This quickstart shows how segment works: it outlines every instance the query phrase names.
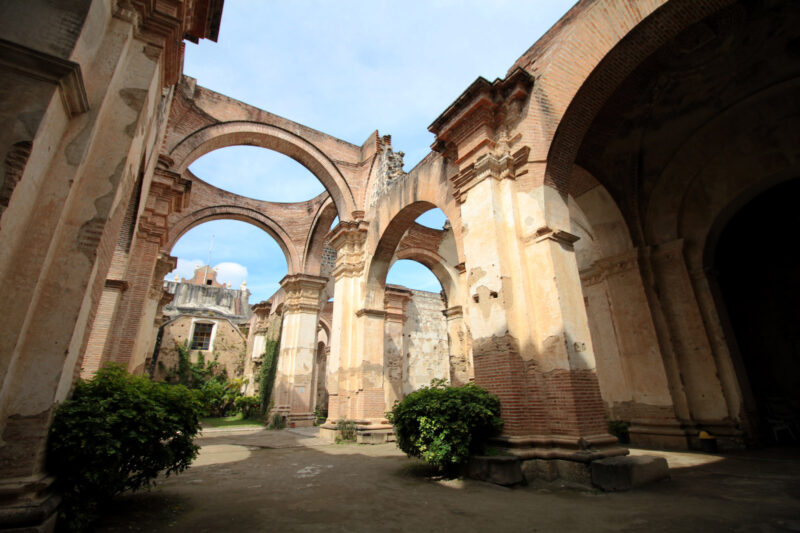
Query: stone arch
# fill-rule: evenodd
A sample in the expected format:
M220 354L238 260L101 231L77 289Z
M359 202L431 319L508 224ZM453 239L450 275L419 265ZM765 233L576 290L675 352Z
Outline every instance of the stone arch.
M199 129L183 139L168 153L175 163L176 171L181 173L187 169L190 164L201 156L216 149L237 145L257 146L278 152L294 159L304 166L317 177L332 197L338 212L344 216L353 212L356 206L353 193L347 181L331 158L310 141L286 129L266 123L243 121L234 121L215 124Z
M393 258L402 239L408 229L412 227L418 217L423 213L437 206L433 203L422 200L407 205L394 215L391 220L381 231L378 227L373 235L379 235L379 239L367 256L371 258L368 265L365 307L370 308L383 308L383 294L386 278L393 262Z
M279 223L264 214L252 209L238 206L221 205L202 208L187 214L176 221L171 227L168 240L165 246L167 250L171 250L182 236L191 229L203 223L215 220L235 220L248 223L263 230L275 240L283 252L286 260L289 275L299 272L300 259L291 243L291 239Z
M462 302L459 286L457 273L453 267L439 254L431 250L419 247L407 248L397 251L396 258L399 260L413 260L427 267L436 277L445 293L449 305Z
M692 2L653 0L644 2L598 2L578 13L569 37L560 46L556 58L538 77L531 99L536 99L545 121L543 135L552 141L549 145L545 175L545 182L563 191L567 191L572 167L584 138L594 120L609 98L619 86L642 62L686 28L728 5L735 0L712 0ZM525 68L534 70L537 51L533 50L520 59ZM562 28L554 27L551 31L562 32Z

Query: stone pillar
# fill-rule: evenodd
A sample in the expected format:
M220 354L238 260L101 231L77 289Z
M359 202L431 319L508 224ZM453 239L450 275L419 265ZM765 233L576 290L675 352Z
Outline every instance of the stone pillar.
M469 334L464 323L463 310L461 306L454 306L442 311L447 321L448 344L450 364L450 381L453 386L461 386L474 380L474 370L472 362Z
M600 260L582 274L585 296L602 395L613 419L629 421L631 440L634 444L683 448L687 446L685 434L676 416L663 359L639 268L638 249L620 255Z
M395 402L403 399L404 367L404 360L406 356L406 345L403 333L406 319L406 309L411 297L411 291L402 287L387 286L385 292L384 363L385 403L387 409L392 407Z
M156 308L161 297L162 278L170 271L165 268L174 268L174 259L170 260L169 255L160 251L166 242L168 234L168 216L175 211L180 211L187 201L191 183L178 174L162 168L156 168L143 212L139 219L138 230L135 237L125 278L130 289L124 294L115 318L110 339L106 346L105 361L112 361L125 365L130 372L143 373L145 360L152 350L148 342L152 341Z
M518 69L501 81L478 80L429 129L438 136L433 147L459 168L449 178L461 210L463 244L468 288L466 311L472 336L475 382L500 397L505 428L499 442L525 460L563 460L544 465L550 473L557 467L558 475L587 481L590 460L627 453L607 431L605 412L596 376L593 350L573 246L576 238L564 230L571 226L565 196L545 180L543 164L530 160L530 147L519 142L529 131L517 128L534 82L528 73Z
M289 422L299 426L309 426L313 424L314 416L314 369L317 346L317 333L322 292L328 282L326 278L303 274L287 275L281 282L285 295L281 341L274 396L275 400L275 411L286 415Z
M699 429L704 429L718 437L718 441L728 441L732 444L741 443L742 433L730 418L727 404L719 377L719 371L714 356L708 334L684 257L684 243L681 238L655 247L650 258L658 291L658 300L664 315L670 339L674 348L676 368L670 378L679 382L673 384L673 388L682 388L685 394L691 419L681 421L690 429L690 441L695 446L694 436Z
M351 380L351 368L355 359L353 346L355 345L355 312L361 299L362 278L364 270L364 244L367 232L367 224L362 221L353 222L343 221L330 233L329 242L336 251L336 261L332 274L334 278L334 301L330 345L330 357L328 361L328 379L327 383L329 395L328 422L323 428L323 433L326 427L335 434L335 422L342 418L353 417L350 408L350 400L353 384Z

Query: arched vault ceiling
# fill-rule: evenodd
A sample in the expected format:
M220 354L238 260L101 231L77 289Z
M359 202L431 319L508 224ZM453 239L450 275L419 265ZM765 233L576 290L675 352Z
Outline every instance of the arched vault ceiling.
M686 145L696 132L729 110L743 106L771 88L800 76L800 4L793 2L764 2L760 3L737 3L687 28L639 65L616 90L595 118L579 149L576 162L596 177L616 199L630 226L635 240L643 240L645 215L659 199L654 196L664 172L676 155L689 149ZM719 135L733 138L742 132L718 131ZM779 109L775 109L775 122L784 122ZM703 147L694 147L699 159L703 157ZM772 119L768 116L760 118L767 123Z

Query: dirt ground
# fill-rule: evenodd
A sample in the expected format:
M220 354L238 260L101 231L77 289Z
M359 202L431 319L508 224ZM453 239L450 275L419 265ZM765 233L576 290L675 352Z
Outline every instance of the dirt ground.
M471 480L442 480L434 477L423 463L407 458L392 445L327 444L316 436L314 428L275 431L207 430L200 442L202 449L197 461L187 472L165 479L152 491L121 496L98 526L99 532L293 532L415 532L438 531L481 532L747 532L800 531L800 449L777 449L722 455L631 450L635 452L665 455L670 465L672 478L631 492L608 493L553 484L534 483L511 489Z

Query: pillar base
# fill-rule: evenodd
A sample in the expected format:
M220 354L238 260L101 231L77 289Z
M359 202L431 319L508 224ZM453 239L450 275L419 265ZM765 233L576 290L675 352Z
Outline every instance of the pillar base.
M629 428L630 443L635 446L640 447L680 450L689 450L689 443L687 430L677 421L670 422L647 420L644 419L640 420L633 419Z
M583 437L552 436L501 436L491 441L494 445L502 448L506 452L522 459L522 471L528 480L538 479L548 481L559 479L591 487L591 462L609 457L621 456L629 454L628 449L618 444L617 438L606 434Z
M287 423L289 427L310 427L314 425L315 417L313 413L289 413L286 418L287 418Z
M385 421L360 420L356 420L356 442L360 444L381 444L389 442L394 442L395 438L393 426ZM337 422L329 419L326 423L320 426L320 437L330 442L336 442L339 437L339 430Z
M24 533L54 532L57 516L56 510L62 498L50 490L53 481L52 477L42 475L38 477L9 479L0 482L0 531L7 531Z

